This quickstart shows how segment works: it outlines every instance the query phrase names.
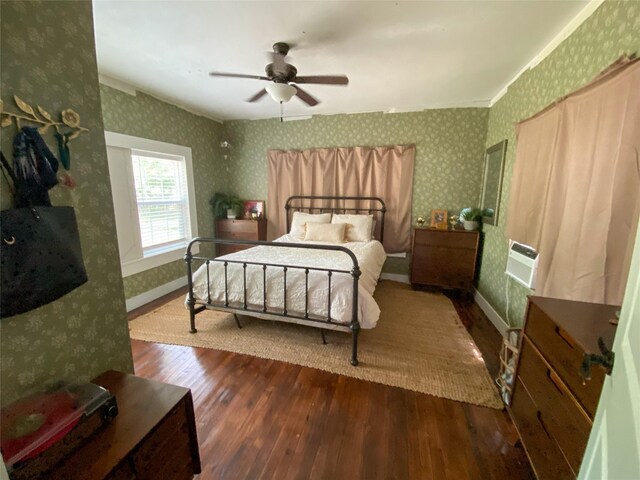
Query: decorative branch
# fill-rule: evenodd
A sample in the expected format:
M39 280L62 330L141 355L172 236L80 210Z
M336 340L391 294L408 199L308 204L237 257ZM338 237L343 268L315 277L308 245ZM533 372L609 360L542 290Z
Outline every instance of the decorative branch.
M11 125L15 122L16 127L19 129L21 120L43 125L37 129L40 134L45 134L50 127L54 127L58 133L61 133L61 127L65 126L69 128L64 134L68 142L76 138L83 132L88 132L88 129L80 126L80 116L74 110L70 109L63 110L60 115L61 121L55 121L49 112L37 105L37 114L33 107L21 99L16 95L14 95L14 100L18 108L24 114L15 113L4 111L4 106L2 100L0 100L0 127L4 128Z

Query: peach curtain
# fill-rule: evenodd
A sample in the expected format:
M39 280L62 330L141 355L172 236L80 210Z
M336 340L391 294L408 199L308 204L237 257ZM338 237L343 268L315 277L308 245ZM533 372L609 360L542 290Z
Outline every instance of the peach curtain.
M622 67L611 70L592 83L517 126L517 147L508 212L507 233L510 239L533 246L541 253L536 288L536 295L598 303L621 304L628 274L634 238L640 214L640 62L633 61Z
M410 247L410 235L415 146L327 148L292 151L268 150L268 195L269 214L268 235L270 240L286 233L286 216L284 206L288 197L295 195L355 196L378 196L385 201L387 209L385 220L384 246L388 253L407 251Z

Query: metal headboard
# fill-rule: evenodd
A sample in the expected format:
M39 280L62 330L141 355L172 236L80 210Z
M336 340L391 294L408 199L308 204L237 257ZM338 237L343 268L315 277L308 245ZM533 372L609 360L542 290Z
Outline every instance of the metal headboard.
M369 214L378 215L377 221L380 223L380 237L379 241L382 243L384 239L384 228L386 209L385 203L380 197L362 196L290 196L285 203L286 217L286 223L287 233L290 229L290 211L300 211L308 213L342 213ZM356 202L354 207L335 206L339 202ZM370 202L368 207L358 206L362 202ZM317 205L319 200L320 206Z

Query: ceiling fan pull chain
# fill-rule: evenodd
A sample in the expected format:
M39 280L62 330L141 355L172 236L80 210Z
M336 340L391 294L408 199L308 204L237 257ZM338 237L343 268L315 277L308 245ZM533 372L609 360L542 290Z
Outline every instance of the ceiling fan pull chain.
M280 105L280 109L281 117L280 119L282 124L283 120L283 103L281 100Z

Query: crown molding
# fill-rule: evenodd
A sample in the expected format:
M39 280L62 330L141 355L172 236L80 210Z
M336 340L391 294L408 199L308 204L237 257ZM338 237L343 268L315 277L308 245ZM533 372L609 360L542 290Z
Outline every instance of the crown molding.
M123 92L132 96L136 96L137 92L136 88L126 83L112 77L99 73L98 75L99 83L105 85Z
M195 115L203 117L223 125L223 121L208 114L191 108L176 102L175 100L169 99L155 93L134 86L119 79L104 74L98 73L99 83L121 91L130 95L136 96L137 92L140 92L162 102L179 108Z
M550 42L515 75L510 81L505 84L491 100L487 106L492 107L506 94L509 87L524 73L529 70L534 68L548 56L581 25L600 7L605 0L592 0L550 41Z

